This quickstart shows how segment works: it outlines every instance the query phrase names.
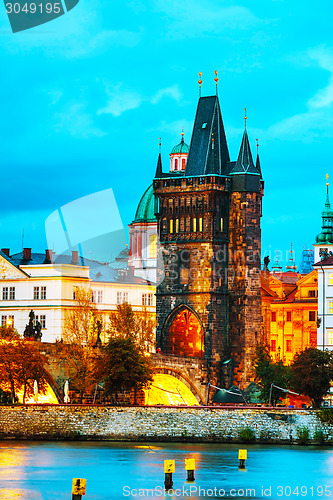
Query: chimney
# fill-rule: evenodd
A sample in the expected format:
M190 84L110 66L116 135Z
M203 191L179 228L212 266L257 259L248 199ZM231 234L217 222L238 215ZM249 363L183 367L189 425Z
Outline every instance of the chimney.
M31 248L24 248L23 251L23 258L26 260L31 260Z
M48 249L46 249L45 252L45 259L44 263L47 264L53 263L52 262L52 250Z
M5 255L9 257L10 255L10 249L8 248L2 248L1 250Z
M72 259L71 264L76 265L78 264L78 251L72 251Z

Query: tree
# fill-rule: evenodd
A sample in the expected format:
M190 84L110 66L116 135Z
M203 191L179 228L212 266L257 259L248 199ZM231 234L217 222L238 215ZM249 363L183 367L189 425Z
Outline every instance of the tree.
M134 312L130 304L124 303L117 305L117 311L111 314L110 317L108 332L110 336L119 336L125 338L133 338L139 348L144 352L150 352L155 345L155 321L146 308L143 308L142 312Z
M292 372L292 385L294 390L309 397L314 408L320 408L323 398L330 388L330 382L333 378L333 356L332 352L319 350L313 347L310 347L295 355L291 368Z
M287 389L290 382L291 373L290 371L290 367L284 365L281 360L275 363L272 360L268 346L263 344L259 344L256 349L256 355L254 368L255 368L256 379L261 387L261 396L264 401L267 402L271 401L274 407L281 397L282 392L271 385L273 384L283 389Z
M136 399L137 391L148 385L152 380L152 370L148 358L140 349L132 336L122 337L110 337L107 344L103 349L103 355L100 361L97 369L100 380L104 382L104 390L106 395L111 395L117 397L117 393L121 391L129 391L133 389L136 403Z
M155 335L154 330L155 324L146 309L139 313L134 313L130 304L125 303L117 306L117 311L110 315L110 321L108 330L109 340L103 351L103 355L98 368L99 377L104 383L105 395L117 395L118 392L123 391L134 390L134 398L136 403L137 391L143 388L152 380L152 370L149 358L147 354L154 344L155 340Z
M0 383L10 386L12 402L17 401L16 392L23 388L23 404L27 396L31 396L33 392L34 381L37 380L40 393L44 393L47 387L47 379L44 367L47 363L47 359L45 355L41 354L35 344L24 340L21 340L18 333L13 327L7 326L0 327Z
M39 341L41 341L42 334L41 329L41 323L37 321L35 324L35 315L33 310L31 310L29 314L29 322L26 326L23 335L26 340Z
M95 304L92 301L92 290L81 287L77 287L76 291L75 306L65 313L64 328L61 341L56 343L56 347L57 355L65 366L73 384L80 393L80 401L82 404L83 394L86 392L96 383L95 371L96 347L99 343L102 323L98 315Z

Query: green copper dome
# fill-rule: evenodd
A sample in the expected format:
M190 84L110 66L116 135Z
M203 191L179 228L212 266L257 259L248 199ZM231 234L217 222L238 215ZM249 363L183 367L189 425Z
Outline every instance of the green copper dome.
M143 195L139 203L136 213L135 217L134 222L156 222L157 220L154 213L154 200L153 185L151 184L147 189Z
M171 152L171 154L188 154L189 152L189 146L184 142L184 138L182 134L182 138L181 141L178 145L174 146Z

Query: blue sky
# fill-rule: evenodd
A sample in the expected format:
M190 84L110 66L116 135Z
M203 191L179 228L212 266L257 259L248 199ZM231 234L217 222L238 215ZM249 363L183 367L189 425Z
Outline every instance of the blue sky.
M329 2L320 0L315 3L281 0L272 1L148 0L111 1L82 0L70 13L40 27L16 34L12 34L4 8L0 8L0 51L1 55L0 136L2 195L0 226L0 246L20 252L24 227L24 246L43 251L46 247L44 224L48 215L59 207L77 198L108 188L113 188L123 223L128 224L134 216L138 201L154 175L158 152L158 136L162 137L163 167L168 170L170 149L179 141L182 126L189 142L198 96L198 71L203 73L202 95L215 93L214 70L219 70L219 95L231 157L236 160L243 131L243 109L247 108L249 137L255 155L255 138L259 138L261 162L265 182L264 213L262 223L263 255L279 250L285 254L292 241L298 255L304 246L310 247L320 229L322 208L325 200L325 174L330 172L333 185L332 150L333 127L333 39L331 24L333 8Z

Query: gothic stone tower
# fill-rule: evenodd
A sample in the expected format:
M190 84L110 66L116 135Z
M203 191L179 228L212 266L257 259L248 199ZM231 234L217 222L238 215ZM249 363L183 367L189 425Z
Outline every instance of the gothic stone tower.
M246 129L243 138L237 162L230 161L218 97L200 97L197 110L185 171L163 173L160 155L154 181L155 207L160 245L160 260L163 264L159 272L164 274L157 288L157 342L162 352L175 355L206 358L209 362L211 383L228 385L233 381L244 386L252 379L252 363L256 342L260 341L261 310L260 287L260 264L261 234L260 225L263 184L259 160L254 166ZM225 377L223 366L229 368L229 378Z

